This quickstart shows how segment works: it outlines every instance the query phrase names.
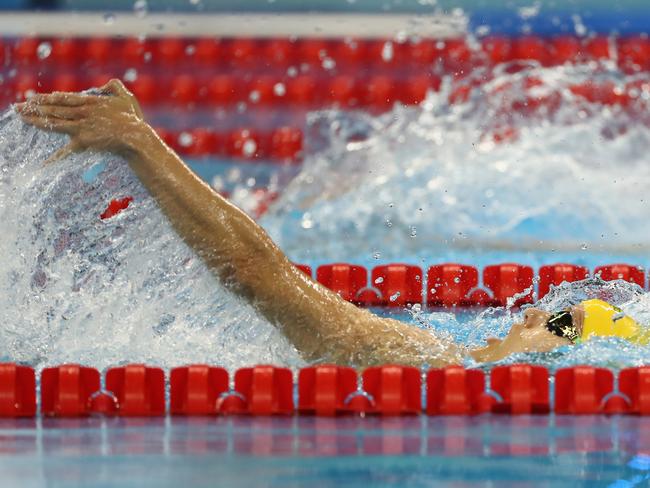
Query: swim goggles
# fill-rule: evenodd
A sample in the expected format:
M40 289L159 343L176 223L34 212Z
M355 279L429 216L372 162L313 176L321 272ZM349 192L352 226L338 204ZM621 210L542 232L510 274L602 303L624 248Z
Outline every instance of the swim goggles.
M573 318L570 312L565 310L553 314L546 323L546 328L552 333L560 337L566 338L575 343L578 341L579 337L576 326L573 322Z

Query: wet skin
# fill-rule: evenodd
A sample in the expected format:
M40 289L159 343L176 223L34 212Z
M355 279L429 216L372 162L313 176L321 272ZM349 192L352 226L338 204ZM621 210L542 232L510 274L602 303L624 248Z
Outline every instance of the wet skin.
M56 162L73 153L89 150L111 152L122 157L154 198L176 232L204 261L214 274L236 294L249 302L284 334L307 361L324 362L362 366L391 363L436 367L462 363L468 355L480 362L496 361L516 352L545 352L570 343L568 339L558 337L544 328L549 313L532 308L525 311L523 322L514 324L504 340L489 339L486 347L472 350L437 336L433 333L392 319L379 317L342 300L339 296L297 270L261 227L243 212L219 195L188 168L173 150L168 147L145 121L137 101L119 80L113 80L98 90L103 95L60 92L38 95L14 107L25 122L39 128L68 135L71 141L46 162Z

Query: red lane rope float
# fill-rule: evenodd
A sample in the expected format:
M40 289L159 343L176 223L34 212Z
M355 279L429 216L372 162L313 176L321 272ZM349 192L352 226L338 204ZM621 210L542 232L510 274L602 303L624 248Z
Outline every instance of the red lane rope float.
M109 369L105 375L105 389L100 389L101 375L95 368L72 364L44 368L41 374L40 415L63 418L102 415L132 417L175 415L194 416L217 415L307 415L330 416L349 414L396 416L421 414L434 415L473 415L487 413L514 415L546 414L579 415L608 414L650 415L650 365L624 369L618 373L618 388L615 387L615 374L608 369L583 365L560 369L552 376L543 366L522 364L493 367L488 388L484 371L454 366L426 371L426 400L422 398L423 375L420 369L406 366L388 365L367 368L360 375L354 368L331 365L318 365L299 369L296 378L290 369L269 365L242 368L234 372L234 389L229 388L230 375L224 368L200 364L173 368L170 372L169 408L165 401L165 373L162 369L141 364L132 364ZM34 417L37 413L35 372L31 367L0 362L0 418ZM555 399L550 396L550 383L555 383Z
M316 271L316 280L345 299L359 305L372 306L402 307L416 303L434 307L501 306L511 305L518 306L533 302L535 282L533 267L514 263L505 263L486 266L482 272L474 266L452 263L433 265L426 272L427 282L423 283L423 271L417 266L397 263L377 266L369 272L364 266L348 263L335 263L320 265ZM589 270L582 266L564 263L541 266L538 273L537 296L542 299L552 288L564 282L579 281L590 276ZM596 267L593 274L607 281L620 279L646 287L645 272L642 267L628 264L614 264ZM310 266L295 264L311 278L312 271ZM481 273L484 289L480 287L479 277ZM517 298L512 304L508 303L516 294ZM368 274L372 277L368 284Z

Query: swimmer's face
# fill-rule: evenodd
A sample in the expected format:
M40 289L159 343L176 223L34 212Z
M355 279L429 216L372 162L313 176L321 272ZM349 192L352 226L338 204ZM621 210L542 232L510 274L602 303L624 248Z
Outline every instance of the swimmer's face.
M546 322L552 314L535 308L529 308L524 313L523 321L512 326L508 334L504 339L488 338L486 347L475 350L471 353L475 360L483 362L500 360L513 353L522 352L547 352L561 346L572 344L570 340L551 333L546 327Z

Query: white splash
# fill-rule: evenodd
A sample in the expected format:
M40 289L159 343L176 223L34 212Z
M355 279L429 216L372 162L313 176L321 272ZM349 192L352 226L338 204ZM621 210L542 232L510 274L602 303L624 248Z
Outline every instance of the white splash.
M80 362L101 368L123 362L144 362L168 367L185 363L207 362L232 368L263 362L292 365L302 364L298 354L275 328L218 283L204 265L175 234L152 200L122 160L112 156L84 153L46 167L42 163L53 150L63 144L63 137L46 134L26 126L9 110L0 120L0 280L0 359L26 362L38 366L66 362ZM111 199L133 196L135 201L126 211L111 219L101 221L99 217Z

